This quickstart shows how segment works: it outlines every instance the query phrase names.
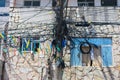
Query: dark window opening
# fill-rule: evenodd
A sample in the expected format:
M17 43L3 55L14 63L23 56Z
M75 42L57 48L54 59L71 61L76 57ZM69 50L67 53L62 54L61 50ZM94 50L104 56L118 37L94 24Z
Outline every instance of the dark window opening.
M94 0L78 0L78 6L94 6Z
M117 6L117 0L101 0L101 5L104 6Z
M33 1L33 6L40 6L40 1Z
M37 51L38 53L39 43L34 43L34 47L33 47L36 53Z
M28 1L24 1L24 6L28 7L35 6L40 6L40 1L39 0L33 1L35 0L32 0Z
M24 6L31 6L32 5L32 1L24 1Z

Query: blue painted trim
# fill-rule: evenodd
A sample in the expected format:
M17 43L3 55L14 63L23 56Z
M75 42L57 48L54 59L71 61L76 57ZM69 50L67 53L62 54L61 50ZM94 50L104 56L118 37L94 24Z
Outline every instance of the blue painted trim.
M72 52L71 56L70 60L71 58L70 62L71 61L70 65L73 66L77 66L82 65L82 54L80 54L80 50L79 50L78 46L75 48L71 49L71 54Z
M25 41L25 39L28 40L28 38L23 38L22 41L22 51L32 51L32 40L34 39L30 38L30 44L27 49L26 46L27 45Z
M105 45L101 46L102 59L102 65L106 67L112 66L113 62L112 64L112 47L110 46Z
M0 0L0 7L5 7L5 4L6 0Z
M71 61L71 66L82 66L82 53L80 51L79 46L80 48L80 43L85 41L84 38L72 38L72 39L75 44L75 46L72 42L71 45L71 58L70 63ZM112 45L112 38L89 38L88 42L89 40L89 42L97 45L97 46L108 45ZM109 55L107 55L107 57L110 56L111 61L112 59L111 60L112 56L111 57L112 53L112 50L111 52L112 48L108 48L106 49L110 51L107 52L111 54ZM103 61L104 65L102 66L110 66L111 65L111 62L109 62L110 65L106 65L106 63L104 62L109 61L104 59ZM104 48L100 50L103 50L101 51L103 54L106 53ZM79 54L79 58L78 56Z
M0 13L0 16L9 16L9 13Z
M99 46L102 45L112 45L112 38L89 38L88 42L93 43ZM84 42L85 41L84 38L74 38L71 40L73 40L75 44L79 45L81 43L79 42Z

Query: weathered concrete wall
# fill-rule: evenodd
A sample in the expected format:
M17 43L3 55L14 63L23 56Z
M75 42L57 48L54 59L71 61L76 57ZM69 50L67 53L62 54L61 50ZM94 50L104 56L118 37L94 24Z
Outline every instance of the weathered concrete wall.
M11 50L13 50L10 54L10 59L8 63L10 63L10 67L9 65L7 69L9 69L8 72L10 80L19 80L21 78L24 80L41 80L41 75L45 77L46 78L45 76L47 76L47 72L46 72L45 68L47 68L47 60L46 60L48 56L46 55L50 53L45 53L46 57L41 58L41 57L38 56L41 54L35 54L34 57L34 62L31 57L33 56L29 53L21 55L16 52L16 54L12 53L14 52L14 49ZM74 80L74 79L78 80L82 79L83 80L94 80L92 79L97 80L119 80L120 78L120 66L119 62L120 64L119 55L119 47L117 43L117 38L114 37L115 40L113 40L113 55L114 65L115 66L106 68L100 67L99 66L97 67L93 66L93 67L66 67L64 71L63 80ZM71 55L66 55L66 58L68 58L66 64L69 66L70 57L69 56ZM44 68L43 74L42 72L42 68ZM119 40L120 36L118 39Z
M120 43L119 45L120 40L119 42L120 37L119 32L120 34L120 28L119 26L115 27L113 27L109 25L110 26L99 26L98 28L98 26L94 29L98 32L97 33L99 32L99 34L97 34L97 37L112 37L112 48L113 62L113 66L111 67L94 66L90 67L91 66L85 66L81 67L83 66L79 67L81 66L78 67L67 67L64 72L63 80L119 80L120 78L120 61L119 57L120 53L119 54L120 50L119 47ZM69 61L70 63L70 54L68 54L65 57L66 63L68 66L70 65ZM102 33L104 32L108 34L106 34ZM76 36L80 36L78 35L73 35ZM109 32L106 32L107 31Z
M9 7L0 7L0 28L1 30L4 29L5 24L9 21ZM6 15L5 16L5 14L6 14Z
M48 48L47 46L43 46L46 47L43 49L44 57L40 57L40 56L42 53L43 52L35 54L34 55L34 60L32 60L33 57L31 53L23 53L22 55L15 49L10 48L9 60L7 66L8 71L7 71L9 75L10 80L41 80L41 78L45 78L43 79L47 80L47 69L48 65L47 64L47 60L49 56L50 52L47 53L45 49L45 48L49 49ZM119 42L120 36L118 35L112 35L111 38L112 36L113 46L112 44L113 64L115 64L111 67L91 66L93 67L87 66L89 67L70 67L70 54L67 53L70 53L69 49L68 47L65 51L66 54L64 58L65 62L67 65L67 66L64 70L63 76L63 80L119 80L120 78L120 61L119 57L120 53L119 44L120 46ZM109 35L104 35L104 37L106 37ZM49 43L45 43L43 44L47 44ZM120 31L120 28L119 29Z
M41 53L37 53L33 55L32 54L34 53L24 53L23 51L23 54L20 54L17 49L13 48L9 48L10 53L9 54L9 61L7 63L7 71L9 75L9 79L12 80L41 80L41 78L45 78L43 79L46 80L48 79L44 79L47 78L47 70L46 72L47 68L46 70L47 66L47 60L51 51L50 50L48 47L45 47L50 43L46 42L45 43L41 43L42 46L42 44L46 45L41 47L43 47L41 51L39 52ZM49 51L44 50L46 49Z
M70 49L68 46L64 49L64 53L66 53L65 57L64 58L65 62L67 65L67 66L64 70L63 76L63 80L120 80L120 61L119 57L120 53L120 47L119 49L120 43L120 26L118 25L99 25L97 26L93 26L93 28L96 32L97 34L94 36L91 37L112 37L112 47L113 61L114 65L111 67L91 66L93 67L87 66L89 67L70 67ZM33 56L31 53L24 53L21 55L17 50L13 48L9 48L10 52L9 55L9 59L6 65L7 65L7 71L9 75L10 80L41 80L41 78L45 78L42 80L47 80L47 66L48 68L47 62L48 56L49 58L50 51L47 52L46 49L50 50L49 49L47 45L48 43L50 46L50 42L44 42L46 43L41 43L43 47L43 51L40 51L40 53L34 54L34 61L33 58L32 60ZM84 29L80 27L76 27L73 25L71 25L68 27L72 29L72 33L71 31L70 35L76 37L81 37L80 33L76 33L75 29L76 29L82 32L83 30ZM80 21L79 17L82 15L79 15L77 19L76 16L72 15L70 17L72 22L73 21ZM120 16L116 14L120 13L119 12L119 9L115 9L115 11L118 12L118 13L115 13L115 15L109 17L113 19L112 17L116 16L115 20L116 19L118 18L116 21L119 21L119 17ZM106 17L104 16L99 16L102 14L97 15L98 18L96 19L100 19L97 21L103 21L103 18L99 18L102 17ZM90 16L89 14L89 17L87 17L87 20L94 20L93 15L91 16L93 17L89 18ZM43 26L38 29L41 30L45 27L47 31L48 28L45 26ZM14 26L13 27L17 27L14 25L17 24L16 22L15 24L13 20ZM24 28L24 25L20 25L22 26L18 28L18 29L22 27ZM93 9L88 9L91 11L90 13L94 12L91 10ZM40 56L43 52L44 54L44 56ZM87 15L87 13L85 13L86 17ZM20 17L23 17L21 14ZM102 12L102 8L100 8L101 10ZM75 12L78 10L74 10ZM41 34L43 33L39 33L37 34ZM74 13L73 10L72 12ZM31 26L30 24L29 26ZM12 28L12 26L10 27ZM35 27L35 24L34 25Z
M24 4L24 0L10 0L10 7L25 7ZM47 5L49 7L53 6L52 5L52 0L40 0L41 2L40 1L40 6L43 7ZM77 0L69 0L68 5L69 6L73 6L78 7L78 3ZM99 6L100 8L102 1L100 0L94 0L94 6ZM117 6L120 6L120 1L118 0L117 1ZM48 5L48 3L49 3L49 4Z

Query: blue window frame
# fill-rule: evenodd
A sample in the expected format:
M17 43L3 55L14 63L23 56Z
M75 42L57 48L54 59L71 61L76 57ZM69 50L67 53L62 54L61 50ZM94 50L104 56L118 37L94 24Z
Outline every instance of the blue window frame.
M5 7L5 0L0 0L0 7Z
M79 45L74 45L76 46L72 49L71 50L71 61L70 59L71 63L71 66L78 66L82 65L82 57L81 53L79 49Z
M100 54L102 59L100 60L102 60L101 63L102 61L101 65L105 67L108 67L113 65L112 58L112 39L110 38L90 38L88 41L91 43L97 44L95 45L102 47L100 48L101 52L100 50L101 53ZM71 42L71 61L70 59L71 63L71 66L82 66L83 65L82 60L82 54L80 50L80 42L85 40L82 38L74 38L72 39L74 43L74 46Z
M34 39L30 38L23 38L22 41L22 53L24 51L25 52L32 51L32 40Z
M39 38L22 38L21 42L22 40L21 44L22 43L20 46L20 47L23 53L24 52L29 52L33 51L34 52L38 52L38 48L41 49L40 42Z

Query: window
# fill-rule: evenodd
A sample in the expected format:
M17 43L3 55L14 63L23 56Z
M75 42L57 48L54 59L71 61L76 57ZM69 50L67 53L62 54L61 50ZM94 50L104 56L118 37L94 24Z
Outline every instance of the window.
M78 0L78 6L94 6L94 0Z
M94 46L91 47L91 51L90 52L86 54L87 53L82 53L81 49L80 48L81 41L82 42L85 40L82 38L73 38L74 44L74 46L71 42L71 66L102 66L107 67L112 66L113 62L112 64L112 42L111 38L90 38L88 41L93 44L97 45L97 48ZM87 45L85 46L84 46L81 48L87 51L89 47Z
M40 41L38 41L34 40L33 43L33 51L35 52L39 52L38 49L39 48L40 50Z
M27 52L32 51L32 40L34 39L30 38L23 38L22 41L22 45L21 43L22 47L22 52Z
M40 6L40 0L25 0L24 2L24 6L28 7L35 6Z
M5 7L5 0L0 0L0 7Z
M104 6L117 6L117 0L101 0L101 5Z
M37 38L21 38L20 41L20 50L23 52L32 52L30 51L36 52L40 52L38 51L41 47L40 46L40 40Z

